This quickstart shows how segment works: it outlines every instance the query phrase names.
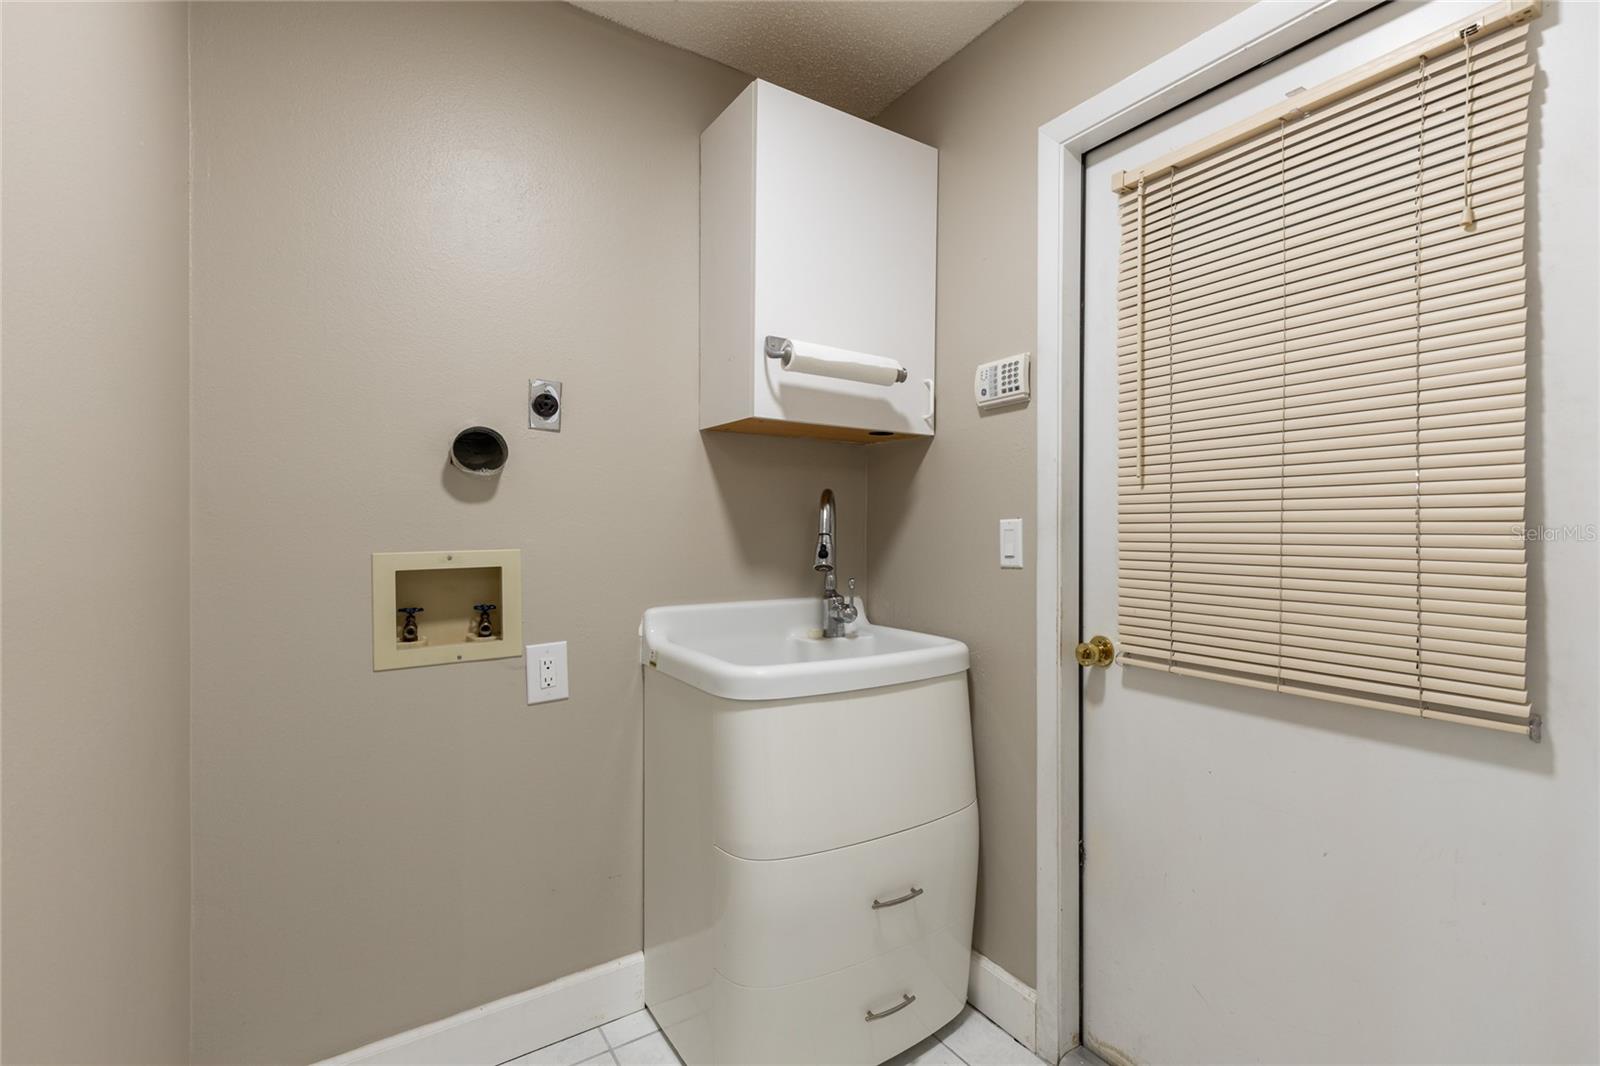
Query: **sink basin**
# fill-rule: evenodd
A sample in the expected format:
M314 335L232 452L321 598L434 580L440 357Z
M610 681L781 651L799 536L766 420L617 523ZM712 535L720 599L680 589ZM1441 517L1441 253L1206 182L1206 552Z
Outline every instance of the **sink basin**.
M857 598L858 618L843 638L821 638L821 597L649 608L641 627L641 656L645 665L718 697L740 700L789 699L907 683L962 672L969 666L968 648L960 641L871 623Z

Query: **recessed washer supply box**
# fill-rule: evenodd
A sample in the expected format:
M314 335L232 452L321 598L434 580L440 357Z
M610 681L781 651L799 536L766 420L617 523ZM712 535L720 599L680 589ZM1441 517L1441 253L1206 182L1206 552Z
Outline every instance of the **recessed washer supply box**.
M373 667L375 671L521 656L523 652L521 629L521 551L514 549L374 553L372 557L373 599ZM404 640L402 608L421 607L414 617L418 631L416 641ZM492 634L482 637L477 631L478 605L493 604L489 617Z
M700 428L864 442L934 435L937 150L774 85L756 80L701 136L701 285ZM816 346L895 363L906 370L904 380L877 384L798 371L765 354L768 336L790 340L798 350Z

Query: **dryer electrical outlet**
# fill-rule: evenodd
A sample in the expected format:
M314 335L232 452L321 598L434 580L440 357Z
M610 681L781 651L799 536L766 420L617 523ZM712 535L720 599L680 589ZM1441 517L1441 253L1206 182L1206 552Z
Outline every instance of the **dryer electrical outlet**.
M533 704L567 699L569 695L569 685L567 667L567 644L564 641L526 646L527 703Z

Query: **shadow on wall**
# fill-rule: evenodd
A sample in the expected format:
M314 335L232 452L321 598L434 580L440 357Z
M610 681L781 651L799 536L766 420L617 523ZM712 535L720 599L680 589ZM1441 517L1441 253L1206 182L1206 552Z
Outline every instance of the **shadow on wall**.
M701 431L701 441L714 481L724 526L734 531L731 540L743 569L762 576L791 581L810 568L817 523L817 503L823 489L832 487L837 495L841 584L851 576L866 577L869 568L866 538L866 445L723 432ZM799 496L793 486L809 474L815 486Z
M1554 772L1554 750L1548 730L1541 744L1505 733L1385 711L1346 706L1273 691L1259 691L1212 680L1131 667L1120 671L1127 689L1172 700L1176 704L1198 704L1222 713L1242 713L1351 738L1400 745L1432 754L1504 766L1509 769L1549 776ZM1085 701L1101 702L1109 672L1094 669L1086 681Z
M873 519L875 524L871 534L874 555L870 562L875 570L880 558L890 554L898 543L902 531L919 520L919 515L914 513L912 496L917 488L916 476L937 438L927 438L872 446L870 470L874 496Z
M467 474L455 468L446 457L442 464L440 479L442 485L448 494L458 502L473 504L485 503L493 498L501 481L498 476L480 477Z

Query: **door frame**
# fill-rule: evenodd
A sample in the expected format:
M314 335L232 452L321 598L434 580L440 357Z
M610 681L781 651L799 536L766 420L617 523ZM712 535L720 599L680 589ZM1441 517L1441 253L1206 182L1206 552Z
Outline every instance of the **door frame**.
M1261 1L1039 128L1038 150L1036 383L1037 387L1036 738L1036 988L1035 1053L1055 1064L1081 1040L1080 712L1079 670L1066 653L1080 633L1081 501L1077 472L1081 467L1080 412L1084 157L1094 148L1370 10L1384 0ZM1071 489L1063 481L1064 472L1073 472Z

